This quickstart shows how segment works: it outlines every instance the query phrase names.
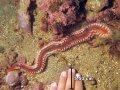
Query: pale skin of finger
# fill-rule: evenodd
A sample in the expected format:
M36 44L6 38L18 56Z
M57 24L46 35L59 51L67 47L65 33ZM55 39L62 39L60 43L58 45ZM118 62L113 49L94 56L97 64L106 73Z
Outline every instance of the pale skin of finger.
M83 85L81 80L76 80L75 83L75 90L83 90ZM80 77L80 74L77 73L76 75L79 77Z
M61 73L58 85L58 89L56 90L65 90L65 89L67 78L68 74L67 76L67 71L66 73L65 71Z
M51 90L57 90L57 83L52 83L50 89Z
M65 90L70 90L71 86L71 69L69 69L68 72L68 76L66 84ZM75 73L75 69L72 69L72 88L74 88L75 80L74 81Z

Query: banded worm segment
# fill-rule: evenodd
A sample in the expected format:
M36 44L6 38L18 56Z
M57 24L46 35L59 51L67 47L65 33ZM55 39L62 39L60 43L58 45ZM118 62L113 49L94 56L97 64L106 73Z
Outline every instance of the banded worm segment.
M111 35L112 34L110 30L106 25L99 23L94 23L92 24L91 24L77 31L69 36L67 36L63 38L59 41L55 41L51 42L47 45L42 48L39 52L37 56L35 65L31 66L30 66L26 64L16 64L12 66L8 69L8 72L12 71L16 69L22 69L31 73L35 73L42 72L44 69L46 65L46 61L48 57L52 54L56 53L60 51L64 51L75 45L79 43L83 43L88 40L92 37L94 36L98 36L104 38L105 38Z

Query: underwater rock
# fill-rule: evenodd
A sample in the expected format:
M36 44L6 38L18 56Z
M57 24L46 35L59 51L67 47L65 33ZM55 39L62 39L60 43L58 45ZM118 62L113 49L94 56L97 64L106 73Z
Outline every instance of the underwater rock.
M25 14L24 12L20 11L19 12L19 18L18 16L19 24L19 28L22 29L23 32L26 33L30 33L31 35L32 32L30 20L30 18L29 14Z
M42 83L36 83L33 87L33 89L31 90L44 90L43 85Z
M22 90L21 85L16 85L18 86L14 86L13 85L12 90L21 90L21 88Z
M49 8L53 9L53 7L51 8L51 4L52 5L56 6L56 3L58 6L61 2L62 3L63 0L37 0L36 2L39 9L43 11L44 12L50 12L48 11L51 9Z
M58 0L50 0L42 1L38 0L40 1L38 5L39 9L43 11L45 13L46 13L47 18L45 19L47 19L44 24L42 21L42 25L41 25L44 31L45 30L46 30L47 27L51 27L50 31L51 30L52 30L54 35L55 35L55 38L59 38L58 39L63 37L65 34L64 32L66 27L72 26L83 20L83 19L85 16L85 14L83 10L82 11L82 7L80 7L80 1L78 0L64 0L66 1Z
M109 23L110 21L115 20L120 20L120 1L118 0L114 0L116 1L111 1L113 2L109 1L108 6L104 7L103 8L103 9L96 14L96 15L88 17L87 20L89 23L94 22L104 22L112 26L116 26L115 25L114 23Z
M0 65L0 72L3 68L2 65L1 67Z
M28 84L28 80L27 77L25 75L23 75L23 73L21 71L18 71L19 70L11 71L7 73L6 77L5 78L6 83L13 88L14 90L22 90L20 88L26 86ZM18 89L19 88L19 89Z
M26 58L22 56L18 55L15 60L16 60L16 63L26 63Z
M41 20L41 27L40 27L42 31L47 32L48 30L48 23L46 19L46 18L43 17Z
M8 57L10 61L10 62L19 63L26 63L26 58L20 55L16 52L12 51L13 52L8 53Z
M20 79L19 72L17 71L11 71L13 72L9 72L6 77L6 82L9 86L13 86L19 83L20 83Z
M117 20L118 18L116 14L114 13L116 12L110 9L107 9L98 13L94 16L92 16L87 18L87 22L91 23L92 22L102 22L110 24L108 23L113 20ZM116 10L117 10L117 9L116 8Z
M116 8L120 8L120 0L115 0L114 5L113 7Z
M52 28L54 35L54 39L56 40L62 38L64 36L63 33L63 26L61 24L57 23L53 25L52 24Z
M13 51L9 51L11 52L6 53L5 58L7 61L9 65L16 63L16 57L18 56L17 52Z
M86 7L86 8L88 11L97 12L99 11L104 7L108 5L108 0L87 0Z
M5 84L4 78L3 77L5 76L1 75L3 73L0 73L0 87L4 84Z
M26 76L25 75L21 75L20 78L21 84L22 86L26 86L28 83L29 82Z
M116 17L120 19L120 0L115 0L112 11L113 11L116 16Z
M23 32L32 34L32 31L30 19L31 19L29 13L28 9L30 4L30 0L20 0L19 5L20 3L19 7L20 5L18 12L18 18L19 28L22 29Z
M111 55L114 55L118 57L120 57L120 40L115 40L117 41L112 42L112 46L111 44L109 52Z

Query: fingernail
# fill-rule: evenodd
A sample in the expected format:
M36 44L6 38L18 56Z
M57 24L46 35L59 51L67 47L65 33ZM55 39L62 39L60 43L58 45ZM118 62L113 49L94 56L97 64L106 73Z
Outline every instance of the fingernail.
M76 73L76 77L80 77L82 76L78 73Z
M50 85L54 88L57 88L57 83L55 82Z
M61 74L62 77L67 77L67 72L63 71Z
M69 69L68 72L69 73L71 73L72 70L72 73L75 73L75 69L71 69L73 70Z

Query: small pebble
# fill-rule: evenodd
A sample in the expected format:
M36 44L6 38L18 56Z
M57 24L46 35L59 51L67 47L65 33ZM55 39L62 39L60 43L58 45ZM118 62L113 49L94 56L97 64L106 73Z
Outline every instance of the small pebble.
M97 85L97 81L95 79L89 82L91 82L91 85Z

